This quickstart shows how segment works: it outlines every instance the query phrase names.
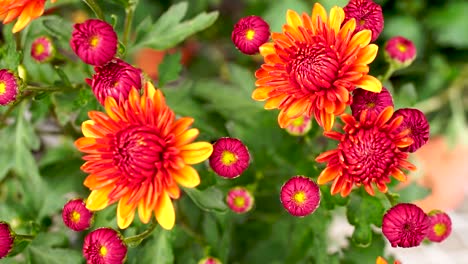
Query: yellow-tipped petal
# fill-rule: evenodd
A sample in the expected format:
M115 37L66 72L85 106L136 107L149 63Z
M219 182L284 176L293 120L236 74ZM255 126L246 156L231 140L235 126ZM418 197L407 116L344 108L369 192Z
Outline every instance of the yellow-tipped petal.
M212 153L213 149L212 144L211 144L207 142L196 142L181 147L179 148L181 151L180 155L186 164L196 164L201 162L209 158L209 157Z
M172 132L173 133L177 136L185 131L189 127L193 124L194 120L194 119L189 117L185 117L179 119L173 123Z
M191 166L188 165L177 171L171 171L171 173L175 181L182 186L190 188L193 188L199 185L200 181L200 178L198 172Z
M83 122L81 128L82 128L82 132L85 137L99 138L104 137L104 134L102 132L102 131L95 129L94 124L95 126L95 122L92 120L87 120Z
M120 229L124 229L128 227L132 222L134 218L135 210L135 205L131 204L129 206L128 201L129 195L124 195L120 200L118 204L117 211L117 222Z
M370 43L371 39L371 35L372 35L371 31L366 29L367 30L362 30L356 33L352 38L349 44L349 45L348 49L351 50L361 45L361 47L367 46Z
M401 170L397 168L392 168L394 169L390 172L392 176L396 179L401 182L406 182L407 178L407 177Z
M252 99L253 99L257 101L263 101L269 98L269 92L273 89L269 87L261 87L263 88L258 88L253 91L252 95Z
M113 97L109 96L108 95L105 99L105 103L104 104L105 110L108 116L115 121L119 121L120 119L119 115L118 115L114 112L117 111L118 107L118 105L116 101Z
M327 113L325 109L322 109L320 112L320 116L323 127L325 131L330 131L332 128L334 124L334 115L330 113Z
M369 44L371 45L366 46L359 51L357 60L353 63L358 64L364 64L366 65L371 63L375 58L377 54L378 50L378 46L374 44Z
M282 95L268 99L264 106L264 109L274 109L278 108L278 106L289 96L286 94L284 94Z
M360 80L355 83L356 86L368 91L378 93L380 93L382 89L382 85L380 81L376 78L370 75L364 75Z
M324 184L333 180L341 174L341 171L340 166L335 166L333 167L327 167L322 171L317 180L317 183L320 184Z
M274 44L270 42L267 42L259 47L259 51L261 55L265 57L266 56L270 54L275 54L276 52L275 47L274 49Z
M322 22L324 22L324 24L327 20L327 13L324 7L319 3L315 3L313 7L311 19L314 26L317 27L317 17L320 17Z
M288 9L287 11L286 18L287 24L291 26L292 27L296 28L303 25L301 18L295 11Z
M341 26L341 25L345 18L345 14L343 9L341 7L335 6L331 9L330 14L329 23L329 27L334 30L335 35L337 35L339 33Z
M108 196L111 191L112 191L114 187L113 185L110 185L106 187L101 189L93 190L90 194L86 200L86 208L87 208L92 211L97 211L101 210L105 208L109 205L109 200Z
M161 226L163 228L167 230L171 230L173 227L175 223L175 213L173 205L171 200L169 196L166 192L164 192L159 196L155 209L155 216L158 222Z
M156 90L152 82L147 82L145 87L147 96L149 97L147 98L153 98L154 94L155 94Z
M146 224L149 223L150 219L151 219L152 211L153 209L146 206L144 201L143 199L139 201L138 208L138 214L141 221Z
M176 137L176 146L180 146L185 145L193 141L199 134L199 130L195 128L193 128L188 130Z

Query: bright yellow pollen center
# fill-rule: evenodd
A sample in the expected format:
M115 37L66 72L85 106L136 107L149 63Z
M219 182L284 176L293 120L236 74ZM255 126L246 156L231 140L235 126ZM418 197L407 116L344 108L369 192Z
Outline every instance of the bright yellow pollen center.
M245 198L241 196L238 196L234 198L234 203L236 206L237 207L242 207L244 206L246 201L245 202Z
M106 256L108 252L106 247L105 246L101 246L99 250L99 254L104 257L105 256Z
M441 236L445 234L446 230L446 225L442 223L437 223L439 224L434 225L433 229L437 236Z
M93 47L93 48L97 46L99 42L99 40L98 36L92 36L89 41L90 46Z
M247 30L246 34L246 38L249 40L252 40L253 39L255 35L255 31L251 29Z
M35 53L38 54L42 54L45 50L45 48L43 44L41 43L37 43L39 44L35 45Z
M375 107L375 103L374 102L370 102L366 104L368 106L366 107L373 108Z
M3 95L6 91L6 85L4 81L0 81L0 95Z
M77 222L80 220L80 213L76 211L73 211L71 215L71 220L76 223Z
M223 150L221 157L221 161L224 165L228 166L231 165L236 162L238 158L237 157L234 153L226 150L224 152Z
M397 43L397 47L400 52L405 52L407 50L407 46L403 44L399 43L398 45Z
M296 203L301 204L305 202L307 198L304 192L305 191L299 191L294 194L293 199Z

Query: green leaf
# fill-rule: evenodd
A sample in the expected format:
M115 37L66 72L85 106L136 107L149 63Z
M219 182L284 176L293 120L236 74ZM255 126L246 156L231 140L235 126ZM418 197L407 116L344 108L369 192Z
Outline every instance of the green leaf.
M375 263L377 256L384 256L385 243L382 235L372 232L372 244L368 247L363 248L358 246L351 242L349 247L344 249L343 252L344 259L339 263L346 264L354 264L371 263Z
M34 264L45 264L43 263L51 264L65 264L63 263L72 264L81 264L83 259L82 254L75 250L56 248L52 248L40 246L35 246L31 245L28 249L29 262L27 263Z
M209 187L202 191L194 188L183 188L183 189L196 205L201 209L209 212L213 212L222 213L227 211L227 207L224 201L224 195L220 190L215 187Z
M47 16L42 19L42 22L44 27L50 35L62 40L69 40L72 33L72 24L68 21L58 16Z
M399 202L402 203L409 203L413 202L417 200L420 200L424 198L431 193L430 189L424 187L414 182L413 182L404 188L398 191L400 195Z
M165 55L163 60L159 66L158 68L159 78L158 83L158 87L162 87L169 82L173 81L178 79L181 69L182 71L181 58L181 52L177 52L173 54L167 54Z
M468 3L463 1L459 2L455 1L444 4L446 6L439 6L428 14L425 21L429 27L432 29L437 43L443 46L448 46L462 49L464 48L468 48L468 33L465 26L468 25L468 16L465 15L468 13Z
M367 247L371 244L372 240L372 230L370 226L368 225L357 225L352 235L352 240L355 245L362 247Z
M358 193L356 192L357 195L352 195L350 202L347 208L347 218L350 224L354 225L367 224L373 224L380 227L382 222L382 217L384 213L385 209L379 199L373 196L368 195L366 192L362 191Z
M172 246L172 237L171 232L163 229L158 229L152 237L152 240L148 241L150 243L146 243L143 249L143 255L139 263L149 263L166 264L170 264L174 263L174 254Z
M0 67L3 69L9 69L16 72L21 60L23 52L16 49L16 45L15 40L11 31L11 26L7 25L3 27L3 35L5 39L5 43L0 47Z

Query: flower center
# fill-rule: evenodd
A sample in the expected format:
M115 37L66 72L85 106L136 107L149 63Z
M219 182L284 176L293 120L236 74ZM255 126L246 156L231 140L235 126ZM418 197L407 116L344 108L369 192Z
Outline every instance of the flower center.
M245 198L246 197L240 196L236 196L234 199L234 203L236 207L241 207L245 206L246 201Z
M363 18L361 18L359 22L360 27L361 26L364 26L366 24L366 20Z
M93 48L95 48L99 43L99 37L97 35L93 35L89 40L89 45Z
M0 95L3 95L6 91L6 85L5 81L0 81Z
M302 204L306 201L307 197L304 191L300 190L302 191L297 191L293 196L293 200L294 200L296 204Z
M107 248L103 245L102 244L99 250L99 253L102 257L106 256L108 252Z
M71 218L70 216L72 222L76 223L79 222L81 216L79 212L75 211L74 210L71 214Z
M434 225L433 229L436 235L439 236L443 236L446 232L446 225L442 223L438 223Z
M313 36L313 44L305 43L300 43L296 46L290 48L286 50L291 58L290 62L287 66L287 71L290 77L290 82L302 89L316 92L331 87L338 75L339 65L338 57L336 51L329 46L321 36Z
M34 51L36 55L40 55L40 54L44 53L45 49L45 46L41 43L37 43L34 48Z
M375 102L369 102L366 104L368 108L374 108L376 106Z
M255 35L255 31L251 29L248 29L246 32L246 38L249 40L253 40L253 39Z
M237 162L238 158L236 154L230 151L226 150L225 149L222 153L221 158L221 162L226 166L230 166L236 162Z
M300 117L295 119L292 123L292 124L294 127L298 127L304 124L304 116L300 116Z
M397 48L400 52L404 52L407 51L407 47L408 48L405 44L401 43L399 43L397 44Z

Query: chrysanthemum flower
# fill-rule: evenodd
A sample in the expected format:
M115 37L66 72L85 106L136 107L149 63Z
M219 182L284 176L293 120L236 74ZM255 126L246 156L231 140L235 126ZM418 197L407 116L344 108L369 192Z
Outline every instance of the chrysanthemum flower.
M390 242L392 247L414 247L419 245L424 239L429 229L429 219L422 209L413 204L405 203L400 203L388 210L383 217L382 224L382 231L384 235Z
M229 190L226 199L228 205L230 209L236 213L241 214L245 213L251 210L252 207L254 203L254 198L252 195L246 188L242 187L236 187Z
M242 52L249 55L255 54L259 52L259 47L263 44L268 41L270 33L269 25L259 16L249 16L240 19L234 26L231 36L231 38L236 47Z
M180 190L177 184L190 188L197 186L200 181L198 173L191 165L199 163L207 159L211 154L213 149L211 144L207 142L193 142L200 132L196 128L188 129L194 120L187 117L176 120L174 112L166 105L164 97L161 91L155 89L151 83L146 83L142 96L135 87L130 90L128 99L117 102L113 97L108 96L105 101L105 113L91 110L88 114L91 119L83 122L82 127L83 137L78 139L75 144L79 150L87 154L83 159L87 161L80 168L89 175L84 182L85 186L92 190L86 201L87 208L93 211L101 210L118 201L117 212L118 226L123 229L131 225L137 206L139 217L143 223L148 223L154 211L157 220L164 229L171 229L175 222L175 213L171 199L179 198Z
M220 176L231 179L239 176L248 168L250 160L250 155L246 146L239 139L233 138L224 137L217 140L213 145L213 154L210 156L209 161L210 166L213 170L216 173Z
M375 114L377 115L384 110L387 106L394 106L391 94L388 91L384 86L380 93L371 92L361 89L356 89L353 93L353 101L350 106L352 111L352 115L357 119L359 119L360 115L363 110L367 110L367 114Z
M392 63L393 62L397 64L398 66L403 67L410 65L416 57L417 51L415 46L412 41L401 36L397 36L390 39L385 45L385 55L387 59Z
M31 57L36 61L40 63L48 62L49 61L54 57L55 53L55 49L54 45L52 41L49 37L45 36L41 36L41 37L36 38L33 42L31 46Z
M12 30L13 33L19 32L27 26L30 22L43 14L46 0L2 0L0 3L0 20L2 20L3 24L7 24L11 22L16 19L18 19L15 24ZM52 4L57 0L51 0Z
M96 19L90 19L82 23L75 24L70 43L72 49L85 63L96 66L102 65L110 61L116 55L118 42L117 35L112 26L104 21Z
M371 0L350 0L344 8L345 18L344 22L354 18L356 21L356 31L367 29L372 31L372 43L376 40L382 31L384 26L384 19L382 10L381 6L375 3Z
M331 193L334 194L341 192L341 196L346 196L351 192L353 185L359 186L364 185L365 190L371 195L374 195L373 183L382 192L386 192L387 188L386 183L390 182L390 175L400 181L406 181L407 176L401 169L416 170L415 166L407 161L408 154L400 150L400 148L407 147L413 142L408 135L408 130L397 132L403 120L402 116L391 120L393 113L393 107L387 107L378 115L367 115L366 110L360 115L360 119L356 120L352 115L344 114L340 117L344 123L343 134L333 131L325 132L324 135L339 142L337 149L327 151L319 155L316 159L317 162L328 162L327 166L321 173L318 178L318 183L322 184L332 181Z
M401 116L403 117L403 121L398 131L402 131L408 128L409 132L408 136L413 140L413 144L409 146L401 149L406 152L414 152L427 143L429 139L430 130L429 123L427 119L424 114L420 110L416 109L408 108L404 108L402 109L398 109L394 114L394 118Z
M266 43L260 47L260 52L264 57L265 62L255 74L257 78L256 87L251 97L258 101L266 101L264 109L281 109L278 118L279 125L283 128L290 124L293 120L305 114L308 118L313 115L319 124L328 132L333 126L335 116L343 113L347 105L351 103L350 92L359 87L372 92L380 92L382 85L375 77L368 75L369 69L368 64L372 62L376 56L378 47L374 44L369 44L371 39L371 31L366 29L355 33L356 23L353 18L342 25L345 16L342 8L336 6L331 10L329 18L322 5L315 3L311 17L305 13L301 16L289 9L286 16L287 24L283 26L283 33L272 33L273 42Z
M302 136L306 134L311 130L312 124L311 118L303 115L293 120L289 125L285 127L285 129L290 135L297 136Z
M429 230L427 234L427 237L430 241L435 242L441 242L445 240L451 233L452 227L452 223L450 218L447 214L443 212L438 210L433 210L435 211L432 211L428 214L430 222L430 225Z
M118 102L121 98L126 99L128 98L129 91L133 88L140 90L142 86L142 79L141 70L134 67L122 60L117 58L116 58L101 66L95 67L95 73L92 79L86 79L87 83L91 86L92 90L99 102L103 105L107 96L111 96Z
M126 257L127 251L127 247L123 241L121 235L117 231L110 228L100 228L91 232L85 237L82 251L85 258L88 264L120 264L124 263Z
M376 263L377 264L388 264L387 260L380 256L378 258L377 256ZM396 260L395 259L394 264L401 264L401 262Z
M16 98L19 92L19 79L15 76L16 75L7 69L0 69L0 105L6 105L16 100Z
M13 247L14 241L14 234L7 223L0 221L0 259L1 259L7 256L11 251Z
M280 199L283 206L287 212L294 216L302 217L310 214L314 212L318 207L320 203L320 191L318 185L311 179L307 177L303 176L294 176L285 183L282 187L280 193Z
M81 199L74 199L66 203L62 211L62 218L65 225L71 229L75 231L82 231L88 229L91 225L93 218L94 213L87 209L85 202Z
M222 263L219 259L212 257L206 257L202 259L197 263L200 264L222 264Z

